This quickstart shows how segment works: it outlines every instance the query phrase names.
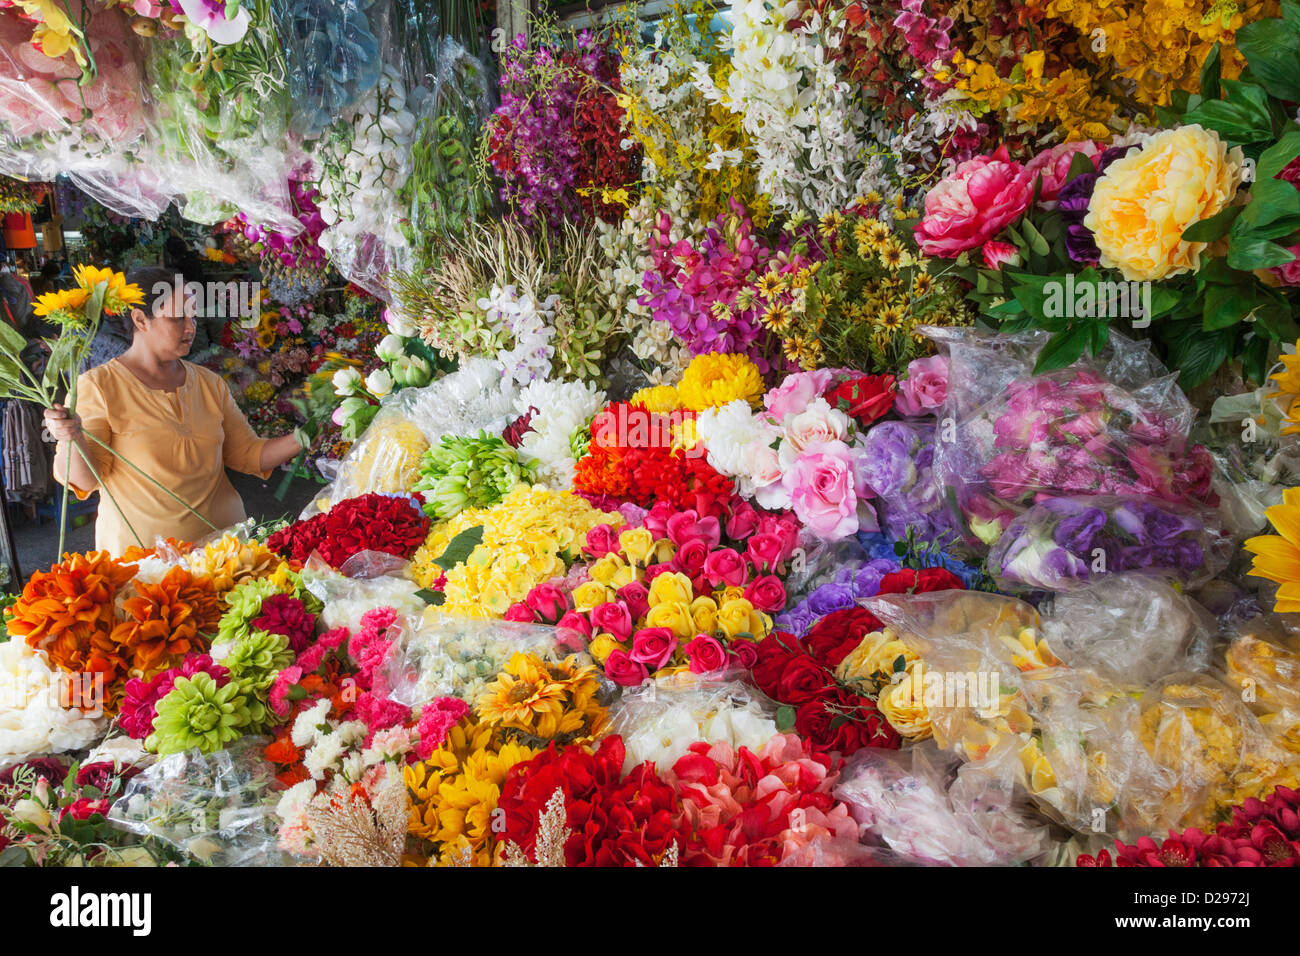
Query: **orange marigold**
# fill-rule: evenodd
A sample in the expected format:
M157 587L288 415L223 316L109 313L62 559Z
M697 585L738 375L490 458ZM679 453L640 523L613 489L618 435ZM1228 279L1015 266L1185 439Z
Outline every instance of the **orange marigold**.
M156 585L134 581L135 596L123 601L124 621L114 628L111 638L129 664L132 674L146 679L189 652L206 650L209 642L207 636L215 630L221 615L219 600L215 590L207 579L196 577L183 567L172 568Z

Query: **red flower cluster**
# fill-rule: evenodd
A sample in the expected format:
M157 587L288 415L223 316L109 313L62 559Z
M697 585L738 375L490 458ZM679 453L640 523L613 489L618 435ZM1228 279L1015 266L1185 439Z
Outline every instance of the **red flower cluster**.
M567 866L655 866L675 842L683 859L694 846L681 821L682 807L673 789L658 776L652 763L643 763L622 779L625 749L620 736L606 737L593 755L571 746L559 752L554 744L531 760L511 768L497 805L505 813L505 839L514 842L534 861L539 817L557 789L563 792L570 836L565 845Z
M576 181L580 187L588 187L590 191L578 194L585 217L595 215L608 222L618 222L625 213L625 206L603 201L599 187L618 187L636 183L640 176L641 148L624 149L620 144L624 138L622 123L625 111L616 100L621 91L620 57L609 46L600 45L595 52L601 65L594 71L597 77L608 76L603 84L589 84L579 93L574 113L574 136L582 158Z
M266 543L269 548L292 560L306 562L313 552L318 552L325 561L337 570L351 556L367 549L409 559L426 538L431 521L418 506L423 500L418 494L410 499L373 493L341 501L328 512L293 524L271 535Z
M864 747L896 749L901 745L899 735L877 710L874 700L842 685L834 677L834 668L859 644L863 636L882 627L882 623L865 609L855 607L830 613L809 631L802 649L792 635L776 631L758 644L759 662L752 668L753 681L770 697L795 709L794 729L818 753L838 752L847 756Z
M1181 834L1171 831L1169 837L1158 844L1149 837L1142 837L1133 845L1126 845L1117 840L1115 865L1122 867L1157 867L1300 866L1300 792L1286 787L1279 787L1264 801L1253 798L1234 808L1231 822L1219 823L1213 835L1190 827ZM1112 865L1111 853L1103 849L1096 857L1086 854L1079 855L1075 865L1082 867L1108 867Z

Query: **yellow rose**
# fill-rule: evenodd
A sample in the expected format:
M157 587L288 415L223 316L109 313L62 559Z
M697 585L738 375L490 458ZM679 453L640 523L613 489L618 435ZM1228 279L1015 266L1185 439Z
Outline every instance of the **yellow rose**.
M653 547L653 551L654 563L666 563L672 561L676 553L676 547L670 539L664 538L654 542Z
M932 733L931 718L925 704L925 668L921 666L905 673L899 682L886 687L880 692L877 703L878 710L902 736L913 741L928 738Z
M639 580L635 568L624 566L617 571L609 583L611 587L617 589L621 588L630 583Z
M656 576L651 583L648 595L648 603L652 607L662 603L673 604L677 603L689 605L694 597L694 590L689 577L679 572L665 572Z
M643 564L654 547L654 540L650 531L644 527L625 530L619 536L620 548L630 561Z
M616 640L612 635L602 632L595 637L588 646L588 652L598 663L603 664L610 654L617 649L628 650L625 646Z
M1215 215L1231 203L1240 182L1243 157L1240 148L1229 150L1216 133L1194 124L1160 132L1146 138L1139 149L1111 164L1095 185L1084 225L1093 232L1103 266L1118 268L1129 281L1158 280L1198 269L1206 243L1184 241L1181 233L1195 222Z
M744 587L731 586L715 592L715 598L720 606L725 606L727 603L744 598Z
M844 682L868 679L879 673L889 676L895 672L895 662L900 656L904 658L904 669L917 659L917 655L898 639L897 633L889 628L865 635L860 643L837 667L837 677Z
M614 590L596 581L591 581L578 586L572 593L575 609L580 612L588 612L598 605L615 600L616 595Z
M589 570L592 580L604 585L611 585L616 573L625 567L625 563L620 556L614 553L609 553L593 563Z
M694 600L690 606L692 617L694 621L696 633L712 635L717 625L717 605L710 597L699 597Z
M670 629L680 639L692 638L696 632L690 606L684 603L676 602L674 603L661 603L651 608L647 614L645 626L649 628L661 627Z
M719 610L717 616L717 625L724 631L728 638L734 638L738 635L744 633L754 634L753 623L754 608L748 600L741 598L728 601Z
M1035 741L1031 740L1021 750L1019 755L1028 780L1028 788L1031 793L1038 794L1057 786L1057 781L1052 767L1046 756Z

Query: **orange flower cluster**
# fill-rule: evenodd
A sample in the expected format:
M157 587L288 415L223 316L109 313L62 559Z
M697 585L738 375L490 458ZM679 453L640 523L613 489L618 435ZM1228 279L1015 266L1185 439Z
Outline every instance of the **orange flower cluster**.
M49 571L34 573L17 602L8 610L6 623L11 634L47 655L50 665L70 674L103 674L104 701L81 698L72 702L85 708L101 702L106 714L115 713L128 677L148 678L172 665L186 653L207 649L207 635L215 631L221 616L220 600L210 581L182 568L173 568L157 585L132 580L139 566L112 557L106 552L68 555ZM122 602L125 619L119 620L115 610L116 599L129 582L135 594Z

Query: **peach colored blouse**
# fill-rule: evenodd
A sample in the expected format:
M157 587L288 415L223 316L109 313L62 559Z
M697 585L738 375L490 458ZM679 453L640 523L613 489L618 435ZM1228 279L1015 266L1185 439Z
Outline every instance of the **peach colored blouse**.
M268 439L258 438L237 405L224 379L208 369L183 361L187 379L179 389L169 392L147 386L116 358L79 376L77 410L85 431L110 445L117 452L222 529L246 519L243 502L225 474L225 467L266 478L271 473L260 471L260 456ZM105 449L87 441L93 464L103 483L96 527L96 548L119 555L139 541L151 548L159 537L195 541L213 532L205 523ZM89 494L75 485L70 488L83 500Z

